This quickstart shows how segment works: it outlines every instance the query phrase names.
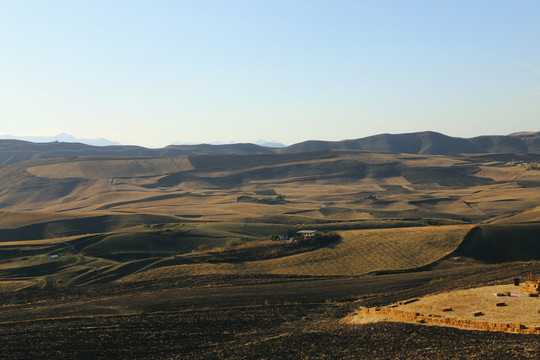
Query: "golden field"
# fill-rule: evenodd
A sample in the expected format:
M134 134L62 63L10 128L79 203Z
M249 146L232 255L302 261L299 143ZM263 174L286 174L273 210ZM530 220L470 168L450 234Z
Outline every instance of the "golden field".
M469 230L471 226L443 226L439 227L430 227L395 229L359 230L341 231L342 240L338 243L302 254L268 260L254 261L235 264L212 264L180 265L168 268L162 268L126 277L125 280L147 279L181 275L218 274L272 274L334 276L353 276L382 270L393 271L412 270L432 263L455 251Z
M116 268L114 279L213 273L324 275L355 275L381 271L403 271L427 266L456 252L473 226L493 226L468 242L467 254L474 257L482 253L480 238L495 242L494 249L506 249L505 241L494 235L494 227L533 224L540 221L540 171L528 171L522 166L509 166L505 155L465 155L453 156L392 154L357 151L336 150L291 154L225 155L199 155L168 157L84 157L25 161L0 168L0 263L22 263L20 273L12 271L3 275L11 280L54 279L67 283L74 278L95 280ZM246 255L244 247L267 239L271 235L297 231L304 228L338 231L342 238L339 242L307 250L299 248L273 258L262 250L264 259ZM72 262L43 265L51 255L85 257ZM504 232L508 234L535 234L537 229L533 226ZM528 256L524 246L518 245L517 260ZM490 261L500 261L502 251L490 253ZM233 243L240 244L241 257L235 256ZM219 253L218 260L210 261L208 252ZM277 194L284 195L276 202ZM187 257L191 252L196 260Z

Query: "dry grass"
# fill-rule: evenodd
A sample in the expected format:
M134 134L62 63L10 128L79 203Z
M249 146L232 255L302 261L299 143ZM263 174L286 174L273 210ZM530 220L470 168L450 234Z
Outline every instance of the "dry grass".
M459 245L471 226L442 226L440 227L431 227L396 229L362 230L341 231L343 240L337 244L306 253L275 259L238 263L180 265L166 268L156 269L131 276L125 279L147 279L172 276L183 274L231 274L235 273L254 274L285 274L308 275L357 275L375 271L412 269L430 264L453 252Z
M57 220L73 218L91 218L100 215L168 215L167 219L154 222L212 221L223 227L225 222L265 222L300 227L299 223L309 224L370 219L395 219L428 218L443 224L457 223L462 220L476 222L492 220L496 222L539 221L540 187L534 187L535 181L540 180L540 173L493 163L479 163L474 157L426 156L395 154L380 154L361 151L339 151L320 154L308 154L271 158L265 156L239 157L207 157L205 161L187 157L161 158L94 158L39 160L0 169L0 204L4 211L0 212L0 229L10 229L38 223L44 224L41 235L29 238L28 233L35 234L32 227L17 238L16 231L4 231L6 241L36 239L26 242L0 243L3 247L45 247L56 243L47 232L51 227L70 235L83 232L69 231L71 225ZM468 230L468 226L430 228L342 231L343 241L331 247L277 259L242 263L186 265L144 273L141 277L158 275L223 273L325 275L355 275L374 271L411 269L429 264L454 250ZM223 246L229 239L260 240L277 231L261 232L246 235L243 230L212 230L201 223L182 239L162 253L171 255L198 249L199 245L205 244L212 248ZM261 197L256 192L262 189L271 189L286 196L286 202L274 205L236 201L239 196ZM103 251L94 255L102 256L110 245L120 243L131 251L138 243L132 239L140 229L126 229L127 236L121 239L112 237L96 245L103 245ZM99 231L92 225L83 233L120 232L129 225L119 225ZM151 251L147 241L141 241L141 255L159 249L159 238L155 242ZM516 180L530 181L527 188ZM453 166L464 168L462 173ZM47 192L38 191L46 186Z
M496 220L492 223L517 223L536 222L540 222L540 206L536 207L513 216L503 217L498 220Z
M359 151L343 151L319 155L308 155L277 158L271 161L264 156L244 158L228 157L233 165L229 167L227 162L194 168L188 157L106 159L86 158L49 161L35 161L27 170L21 163L0 173L7 183L0 183L0 203L4 209L17 210L26 209L52 213L60 212L76 215L87 213L141 213L159 215L177 215L211 221L241 221L248 218L299 213L314 220L356 220L374 218L413 218L417 217L450 218L469 217L480 220L530 209L540 203L540 191L536 188L522 188L513 181L518 180L537 181L540 177L540 172L526 171L519 167L508 167L491 163L481 164L463 157L381 154ZM255 191L262 188L271 189L287 196L288 203L277 205L238 203L235 198L242 195L255 196ZM455 182L465 181L462 186L442 186L446 179L444 174L429 170L424 174L422 169L456 166L472 166L470 174L456 175ZM18 185L27 183L36 188L56 181L57 193L50 186L47 199ZM465 183L475 177L479 179L491 178L502 183L477 185ZM12 226L29 222L15 220L11 225L0 217L0 226ZM379 201L361 200L374 193ZM325 208L341 208L340 212L324 212ZM69 185L63 184L76 178L82 179L75 184ZM420 201L439 198L453 201ZM49 221L50 216L44 216L42 220ZM162 195L175 195L169 199Z
M81 161L72 161L54 164L35 166L28 168L28 172L36 176L47 178L71 178L108 179L116 177L131 177L155 175L159 175L194 169L187 156L179 156L168 158L149 158L110 160L101 160L88 159Z
M529 326L533 326L540 327L540 315L538 311L540 308L540 302L539 298L522 297L499 298L493 294L508 292L517 292L519 288L512 285L498 285L465 290L461 290L435 295L427 296L416 302L400 306L403 310L419 312L427 314L431 314L444 315L442 309L446 307L452 307L451 316L460 319L475 319L473 313L480 311L484 314L480 319L484 321L507 323L519 323ZM503 301L507 306L496 307L495 304Z
M393 305L392 309L404 311L408 313L417 313L421 316L451 318L458 321L462 320L485 321L491 323L508 323L521 324L528 327L540 328L540 300L536 297L517 297L497 298L496 293L516 292L520 289L512 285L497 285L464 290L460 290L423 297L416 301L406 304ZM395 318L391 316L365 315L358 313L348 317L347 322L357 324L382 321L407 321L402 318ZM504 306L495 305L502 302ZM475 317L475 313L483 314Z
M476 174L479 176L492 178L498 181L510 181L515 180L524 174L524 169L520 167L510 167L506 166L504 167L500 166L494 167L496 166L482 166L480 172Z
M28 240L10 241L6 241L0 242L0 248L4 247L21 246L30 246L49 245L53 245L58 244L65 243L81 238L87 235L75 235L73 236L65 236L58 238L54 238L35 240Z

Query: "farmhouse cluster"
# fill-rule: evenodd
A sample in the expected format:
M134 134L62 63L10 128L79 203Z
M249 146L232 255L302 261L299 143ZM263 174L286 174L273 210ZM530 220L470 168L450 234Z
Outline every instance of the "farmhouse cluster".
M322 235L321 231L315 230L301 230L291 235L272 235L269 237L273 240L288 240L292 241L301 240L306 240L315 238Z
M506 163L507 166L512 166L510 167L517 166L525 167L526 170L539 170L538 162L537 161L533 162L527 162L523 160L513 160L511 161Z

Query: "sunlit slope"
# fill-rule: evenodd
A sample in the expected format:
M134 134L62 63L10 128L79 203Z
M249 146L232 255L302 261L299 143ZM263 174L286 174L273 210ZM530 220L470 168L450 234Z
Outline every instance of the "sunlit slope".
M34 176L45 178L75 178L98 179L121 177L155 176L170 173L192 170L193 167L187 157L181 156L177 157L156 158L92 159L81 161L62 162L54 164L40 165L28 167L27 171Z
M514 215L506 216L502 216L494 219L493 223L501 224L508 223L534 223L532 222L540 223L540 205L531 209L520 212Z
M340 232L343 238L339 243L313 251L276 259L238 263L205 264L181 265L152 270L131 276L125 279L146 279L191 274L285 274L308 275L355 275L378 271L391 271L413 269L421 267L432 263L455 251L470 229L470 226L444 226L442 227L432 227L344 231Z
M50 213L87 214L92 213L151 214L206 221L245 221L249 219L276 216L283 218L299 216L312 220L338 221L383 218L426 218L473 221L480 221L502 215L509 216L534 207L540 202L540 171L527 171L522 167L510 167L496 155L470 156L448 156L389 154L360 151L320 151L308 153L241 155L203 155L145 158L81 158L38 160L17 163L0 169L0 208L12 211L37 211ZM285 201L268 204L258 200L277 194L286 195Z
M293 254L271 252L271 246L288 246L280 242L260 241L272 233L285 233L291 228L286 225L268 224L218 223L194 223L189 224L161 224L124 228L112 233L58 238L43 240L0 242L0 253L7 257L16 257L0 266L0 277L15 280L39 279L46 276L71 284L99 283L117 280L141 280L203 274L262 274L351 276L373 272L384 272L418 270L448 256L463 257L486 263L540 260L540 224L468 225L439 226L339 231L343 240L324 246ZM49 258L54 254L60 255L57 259Z

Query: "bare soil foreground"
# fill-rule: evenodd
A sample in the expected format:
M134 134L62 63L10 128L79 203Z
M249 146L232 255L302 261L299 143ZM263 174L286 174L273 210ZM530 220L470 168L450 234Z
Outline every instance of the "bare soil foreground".
M209 275L53 289L29 289L1 294L0 331L0 352L4 359L79 359L83 358L102 359L345 359L438 359L505 358L536 359L540 357L539 336L468 330L403 323L380 323L356 325L343 325L340 320L362 306L383 306L409 298L485 285L507 284L517 275L524 279L529 270L540 271L540 264L536 262L501 265L475 265L459 266L443 263L429 271L410 273L353 277L329 277Z

